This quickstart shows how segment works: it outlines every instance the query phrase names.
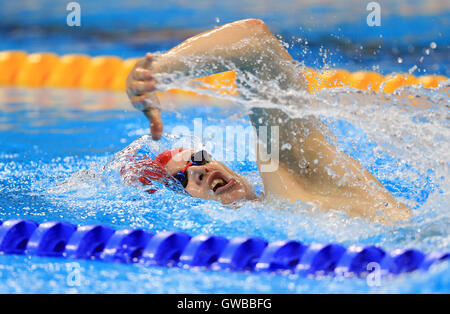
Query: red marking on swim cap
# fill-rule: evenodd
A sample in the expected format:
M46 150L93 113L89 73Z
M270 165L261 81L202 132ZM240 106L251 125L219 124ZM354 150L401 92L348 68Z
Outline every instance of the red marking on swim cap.
M168 150L156 156L155 160L147 159L138 160L133 163L126 165L121 168L120 173L123 179L124 183L132 185L139 181L143 186L151 186L153 181L158 181L164 183L168 183L167 176L169 175L166 168L167 163L173 158L173 156L184 150L184 148L178 148L174 149ZM146 191L151 194L157 191L154 189L150 189Z
M166 166L169 161L177 154L185 150L185 148L174 148L176 149L167 150L160 154L155 158L155 160L165 166Z

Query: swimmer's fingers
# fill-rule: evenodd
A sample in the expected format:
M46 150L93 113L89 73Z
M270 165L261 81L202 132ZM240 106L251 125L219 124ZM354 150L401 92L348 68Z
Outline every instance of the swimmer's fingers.
M152 74L151 65L154 59L152 55L148 53L145 57L138 61L135 66L130 73L127 78L127 93L130 98L134 95L139 95L154 90L156 83Z
M146 69L142 67L137 67L132 73L133 79L140 81L145 81L154 80L152 71L148 69Z
M155 59L151 53L147 53L145 57L139 61L141 67L147 69L151 69L151 67L152 63Z
M159 101L156 96L152 93L143 93L145 94L133 95L129 98L133 106L137 109L141 111L147 110L155 108L156 109L160 109L160 106Z
M133 95L141 95L146 93L155 91L156 89L156 81L154 80L145 81L131 80L128 85L128 89L130 90L130 94Z
M154 58L151 53L147 53L146 56L138 61L135 66L137 68L151 69L152 62L154 61Z
M156 95L152 93L148 93L146 94L132 97L131 101L133 105L136 109L141 110L150 122L150 126L151 134L153 139L158 140L161 138L163 130L163 124L161 118L161 113L160 104L158 99Z
M163 128L163 124L161 118L161 110L156 108L152 108L152 109L144 111L145 116L146 115L150 122L150 127L152 138L155 140L159 140L162 136Z
M127 79L127 93L133 106L137 109L143 112L150 122L151 135L153 139L158 140L162 137L163 125L161 118L161 112L159 100L154 92L156 89L156 80L154 79L151 67L154 57L148 52L145 57L137 62Z
M132 104L136 109L140 111L144 111L145 110L147 106L146 101L146 95L132 95L130 98L130 100Z
M149 80L153 79L152 70L151 66L154 60L154 58L151 53L147 53L145 57L137 62L136 66L135 67L132 72L133 78L137 80Z

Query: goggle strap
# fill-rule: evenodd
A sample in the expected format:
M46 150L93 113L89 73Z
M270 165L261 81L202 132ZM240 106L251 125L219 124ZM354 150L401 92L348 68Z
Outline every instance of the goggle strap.
M189 167L193 165L193 162L191 161L189 161L186 165L181 171L182 173L186 173L186 171Z

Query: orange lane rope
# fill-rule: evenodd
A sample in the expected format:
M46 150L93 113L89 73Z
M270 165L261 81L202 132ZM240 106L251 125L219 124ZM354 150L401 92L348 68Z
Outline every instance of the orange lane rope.
M126 78L138 59L136 58L124 59L114 56L102 56L92 57L80 54L71 54L60 56L53 53L36 53L28 54L22 51L0 51L0 85L31 87L85 88L95 90L106 90L125 91ZM438 86L439 82L447 80L447 77L440 75L415 76L411 74L391 74L384 76L376 72L366 71L351 72L341 69L318 71L311 68L306 68L305 76L307 80L309 91L313 93L323 88L329 88L347 86L363 90L377 90L381 89L386 93L391 93L401 86L421 84L427 88L434 88ZM234 71L230 71L192 80L202 82L201 87L213 89L225 94L237 94L235 81L236 75ZM168 92L190 96L197 93L173 89Z

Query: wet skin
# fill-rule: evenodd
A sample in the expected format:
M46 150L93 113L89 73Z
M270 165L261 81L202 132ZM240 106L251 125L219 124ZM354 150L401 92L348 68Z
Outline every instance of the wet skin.
M187 173L188 183L185 189L191 196L204 199L218 201L224 204L230 204L243 199L253 200L258 199L250 183L241 176L231 170L222 163L214 160L210 162L199 166L193 165L187 168L186 173ZM166 167L169 173L173 175L184 169L194 153L192 150L186 150L174 155L172 159L167 163Z

